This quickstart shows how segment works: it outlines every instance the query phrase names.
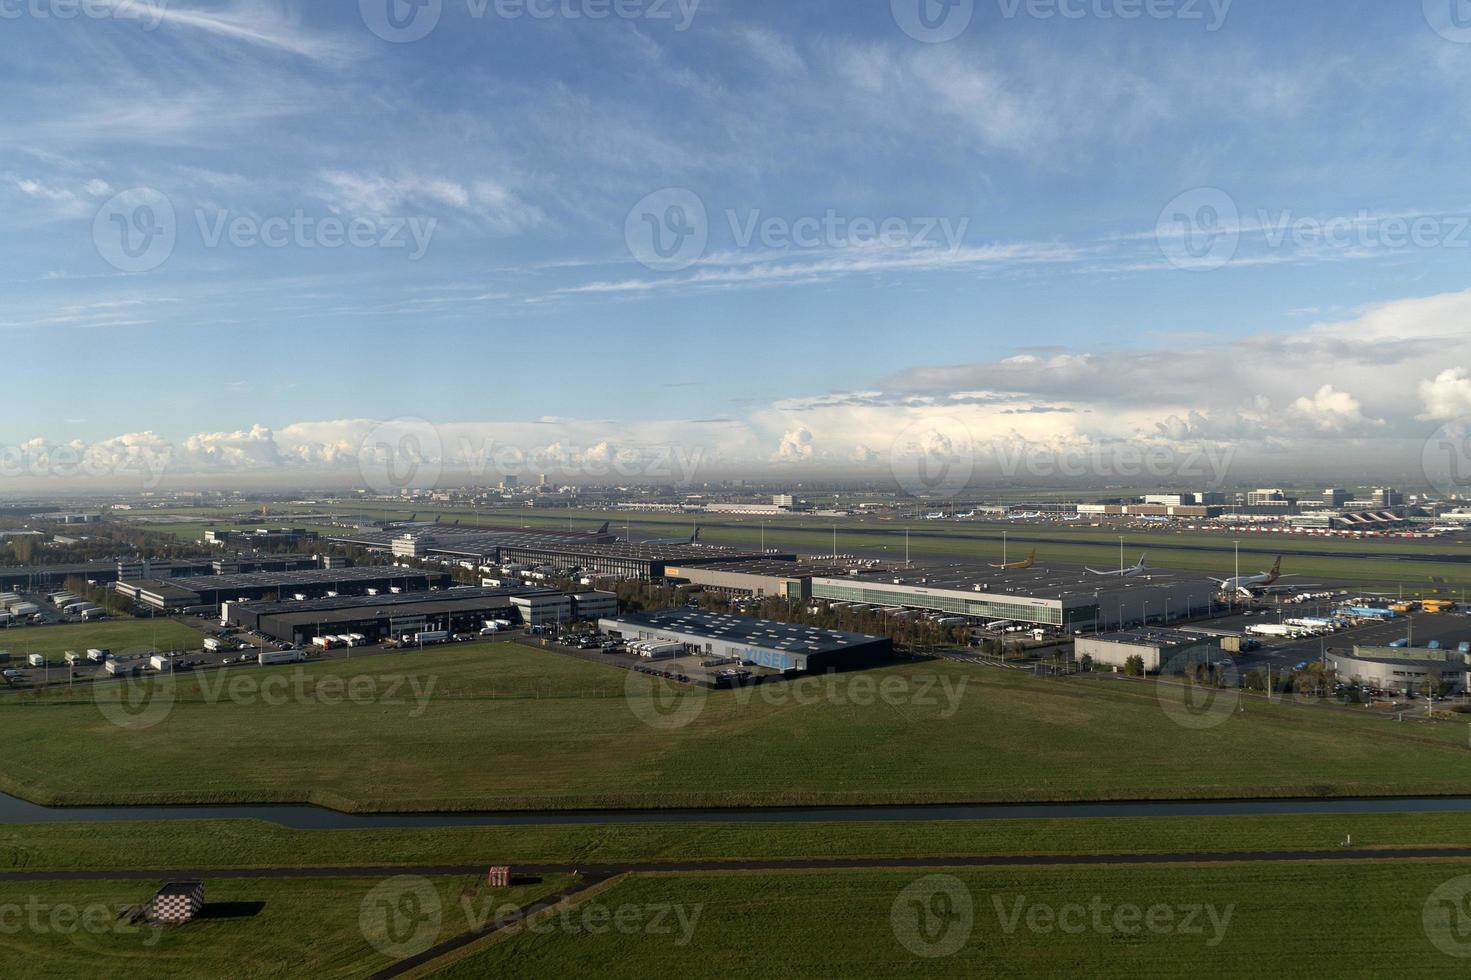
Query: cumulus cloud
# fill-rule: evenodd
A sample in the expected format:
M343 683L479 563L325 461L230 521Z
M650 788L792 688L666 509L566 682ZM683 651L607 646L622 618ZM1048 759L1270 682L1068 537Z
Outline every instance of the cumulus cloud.
M812 432L804 427L799 427L784 434L779 445L777 455L778 459L790 462L811 460L816 454L815 438Z
M1337 390L1332 384L1324 384L1314 395L1301 397L1292 404L1291 413L1307 427L1321 433L1343 433L1361 430L1367 426L1384 424L1381 420L1369 420L1363 415L1361 403L1349 393Z
M1421 382L1419 392L1424 411L1417 418L1429 421L1446 421L1471 415L1471 376L1465 368L1449 368L1432 379Z

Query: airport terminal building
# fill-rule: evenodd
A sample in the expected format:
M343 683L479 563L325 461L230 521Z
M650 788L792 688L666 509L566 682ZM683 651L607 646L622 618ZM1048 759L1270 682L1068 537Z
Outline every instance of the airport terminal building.
M1419 694L1425 682L1438 677L1450 695L1466 694L1468 690L1468 679L1471 675L1471 655L1451 650L1433 650L1422 648L1355 647L1352 655L1329 653L1328 664L1337 674L1340 680L1388 691Z

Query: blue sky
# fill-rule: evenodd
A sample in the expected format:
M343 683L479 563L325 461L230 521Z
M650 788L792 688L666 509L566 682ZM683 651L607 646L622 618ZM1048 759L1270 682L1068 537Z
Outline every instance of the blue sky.
M975 440L1065 449L1203 439L1253 452L1369 453L1392 441L1408 460L1437 426L1471 412L1463 313L1467 288L1471 46L1436 3L1157 0L1158 16L1123 19L1131 0L1054 3L977 0L957 38L929 44L904 31L921 1L948 27L939 1L623 0L626 15L594 19L600 0L557 0L535 8L445 0L415 13L405 0L352 3L94 2L74 18L66 0L0 0L6 99L0 172L2 331L11 385L0 445L29 447L168 444L195 470L293 471L350 460L372 423L406 415L518 445L608 453L695 442L731 466L880 466L912 438L932 448L949 418ZM704 248L651 264L640 235L687 203ZM135 259L117 250L141 203L170 229ZM322 221L358 229L360 243L326 248ZM434 28L411 42L383 27L390 2L410 31ZM295 222L309 229L268 246L259 239ZM1393 354L1343 354L1365 338ZM793 246L787 231L838 228ZM1178 216L1202 248L1184 251Z

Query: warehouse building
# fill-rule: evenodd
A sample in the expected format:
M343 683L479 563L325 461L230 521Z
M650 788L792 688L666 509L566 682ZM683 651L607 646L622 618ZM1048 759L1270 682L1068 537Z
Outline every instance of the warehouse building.
M689 568L694 566L771 561L795 562L795 554L769 554L749 553L701 545L671 545L631 544L619 542L608 544L573 544L505 547L500 550L501 562L556 568L566 572L613 578L653 581L665 579L669 567Z
M603 528L593 532L583 532L503 527L463 527L456 525L425 525L409 528L383 529L376 528L348 531L330 536L329 541L393 554L400 557L472 560L480 564L501 562L501 548L513 546L557 545L571 543L598 544L615 542L617 537Z
M771 560L756 560L739 562L718 561L702 565L666 565L665 576L670 583L696 585L707 591L730 597L764 597L777 596L795 600L811 599L811 580L817 576L832 577L846 575L852 564Z
M181 609L200 610L218 606L226 601L295 597L312 598L325 597L330 591L339 595L364 595L372 593L417 592L449 587L453 582L447 573L382 566L208 576L179 580L144 579L118 581L114 587L119 594L137 603L162 611Z
M349 596L281 602L225 602L221 616L223 623L297 645L309 644L314 637L357 633L372 642L383 638L443 630L457 633L480 632L487 621L502 620L521 622L519 600L542 600L554 604L569 597L553 590L527 587L504 589L458 588L435 593L418 592L372 596Z
M971 618L1090 632L1155 622L1167 623L1213 611L1219 586L1208 578L1190 573L1158 573L1129 578L1092 576L1082 568L1048 564L1029 569L999 570L968 563L906 568L902 571L862 570L840 577L813 577L811 584L811 598L927 611Z
M691 654L717 659L738 658L743 663L785 672L821 672L869 666L889 660L893 653L892 641L887 638L687 609L670 609L600 620L600 630L626 641L660 641L684 644Z
M1471 670L1471 655L1456 651L1415 648L1368 647L1356 646L1352 655L1329 653L1328 665L1337 673L1339 680L1372 688L1400 693L1422 693L1425 683L1438 678L1447 695L1460 695L1468 692L1468 674Z
M1148 673L1182 674L1195 664L1210 664L1220 659L1222 652L1219 638L1202 634L1162 628L1139 628L1089 636L1078 636L1075 646L1075 659L1079 660L1088 655L1096 665L1122 669L1130 657L1137 656L1141 658Z

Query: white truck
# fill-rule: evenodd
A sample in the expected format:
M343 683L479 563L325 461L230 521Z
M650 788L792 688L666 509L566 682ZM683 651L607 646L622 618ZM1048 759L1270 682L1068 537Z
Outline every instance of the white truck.
M91 621L106 618L107 612L105 609L99 607L85 610L81 614L81 618L85 621Z
M106 650L95 648L87 650L86 655L88 660L97 663L104 663L110 659L110 653Z
M149 664L151 668L163 672L172 670L172 657L159 654L150 657Z
M64 660L67 665L75 665L83 660L83 655L74 651L67 651L64 655Z
M203 649L208 652L219 652L226 648L226 642L217 637L207 637L203 642Z
M46 667L46 659L43 655L37 654L32 654L27 657L27 662L30 667Z
M262 666L305 662L305 653L300 650L287 650L285 651L263 651L258 654L258 664Z

